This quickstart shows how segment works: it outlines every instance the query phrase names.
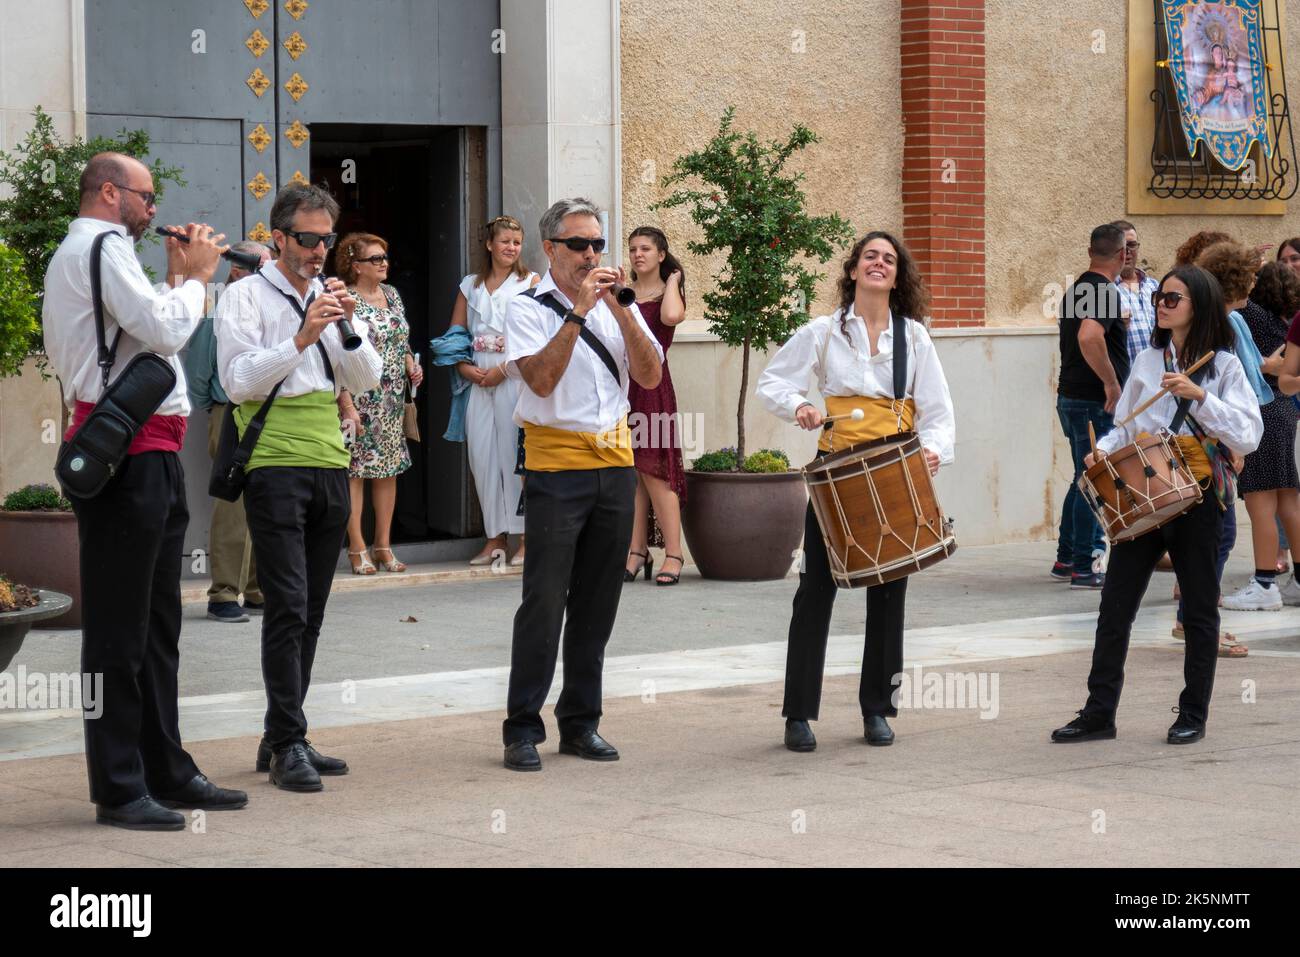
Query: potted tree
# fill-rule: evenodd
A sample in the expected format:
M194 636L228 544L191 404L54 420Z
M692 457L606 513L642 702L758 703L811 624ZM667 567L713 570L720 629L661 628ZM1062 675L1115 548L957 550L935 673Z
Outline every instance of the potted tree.
M683 511L683 527L691 552L703 577L731 580L769 580L786 576L802 536L806 494L801 478L783 453L765 449L746 457L745 416L751 351L782 343L809 319L808 306L820 275L807 267L809 261L825 264L852 236L849 224L836 215L812 216L807 213L802 174L786 171L789 160L819 139L810 129L797 124L786 139L761 143L755 133L733 130L734 107L726 108L717 134L701 149L678 158L661 185L679 188L651 208L686 207L705 238L687 243L689 251L702 257L725 252L724 266L713 276L714 288L703 296L710 331L726 344L742 349L741 380L737 408L736 447L700 457L687 472L687 504Z
M26 486L6 496L0 507L0 574L30 582L72 596L73 602L59 617L48 619L41 627L76 628L81 627L79 548L77 524L69 502L51 485L42 484Z

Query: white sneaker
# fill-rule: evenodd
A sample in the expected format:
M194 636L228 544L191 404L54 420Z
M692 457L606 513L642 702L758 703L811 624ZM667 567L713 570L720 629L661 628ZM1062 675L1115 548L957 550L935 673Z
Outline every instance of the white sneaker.
M1222 607L1226 610L1257 611L1277 611L1283 607L1283 599L1281 591L1275 583L1264 588L1253 576L1248 583L1236 592L1223 598Z
M1293 573L1280 588L1281 597L1284 604L1292 606L1300 606L1300 583L1297 583L1295 575Z

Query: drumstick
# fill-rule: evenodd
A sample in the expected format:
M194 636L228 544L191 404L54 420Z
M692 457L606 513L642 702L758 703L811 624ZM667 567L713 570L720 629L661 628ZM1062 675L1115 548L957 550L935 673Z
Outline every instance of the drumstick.
M1116 425L1116 428L1122 427L1132 422L1140 414L1160 399L1169 393L1169 389L1161 389L1156 394L1136 408L1126 419ZM1210 351L1204 355L1191 366L1184 371L1184 375L1189 375L1196 371L1213 357L1214 353Z
M1088 426L1088 430L1092 455L1095 460L1097 453L1097 448L1095 430L1093 422L1089 419Z
M855 408L850 412L837 415L829 416L823 418L823 423L830 423L841 420L861 421L865 416L864 411L860 408Z

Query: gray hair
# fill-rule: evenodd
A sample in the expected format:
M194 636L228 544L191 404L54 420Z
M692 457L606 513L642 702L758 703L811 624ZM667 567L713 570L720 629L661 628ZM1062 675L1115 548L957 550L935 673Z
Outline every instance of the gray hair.
M293 220L298 211L323 209L328 212L333 223L337 221L340 211L339 203L325 190L318 186L290 183L278 192L272 207L270 218L270 226L272 230L288 231L292 228Z
M600 220L601 210L592 200L578 197L556 201L542 216L539 225L542 241L550 240L556 236L565 218L571 215L588 215Z
M260 257L263 251L269 251L269 247L266 244L252 240L241 240L231 244L230 249L233 251L257 256Z

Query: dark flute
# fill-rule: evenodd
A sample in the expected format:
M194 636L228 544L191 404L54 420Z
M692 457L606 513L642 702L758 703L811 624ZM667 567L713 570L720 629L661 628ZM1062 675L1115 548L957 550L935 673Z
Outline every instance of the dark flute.
M248 271L256 271L260 265L260 257L256 254L240 252L228 249L220 255L232 264ZM154 228L158 234L173 238L183 243L189 243L189 236L173 232L164 227L159 226Z

